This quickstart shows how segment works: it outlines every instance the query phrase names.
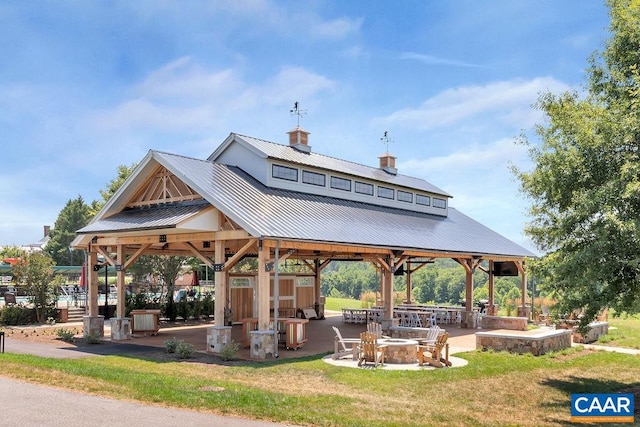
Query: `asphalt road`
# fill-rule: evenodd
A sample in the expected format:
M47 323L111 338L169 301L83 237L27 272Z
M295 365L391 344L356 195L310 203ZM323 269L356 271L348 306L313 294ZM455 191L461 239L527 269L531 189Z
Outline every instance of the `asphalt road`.
M0 394L2 401L0 412L0 424L4 427L46 427L53 426L76 427L113 427L134 425L138 427L212 426L247 427L269 427L286 425L244 419L240 418L220 416L179 409L172 409L156 406L111 399L28 383L0 377Z

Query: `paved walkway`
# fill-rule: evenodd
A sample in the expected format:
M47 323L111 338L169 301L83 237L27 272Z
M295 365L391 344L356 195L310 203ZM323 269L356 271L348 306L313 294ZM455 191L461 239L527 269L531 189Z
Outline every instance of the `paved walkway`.
M0 424L5 427L30 427L53 426L76 427L112 427L134 425L138 427L211 426L248 427L270 427L286 425L227 416L221 416L187 410L163 407L121 400L111 399L9 379L0 377L0 394L3 402Z

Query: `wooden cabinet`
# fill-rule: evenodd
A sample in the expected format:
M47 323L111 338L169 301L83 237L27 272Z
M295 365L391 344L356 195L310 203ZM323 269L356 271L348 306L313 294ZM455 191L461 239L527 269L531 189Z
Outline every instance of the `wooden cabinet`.
M160 310L131 310L131 327L132 333L141 332L145 332L150 333L155 336L159 330L159 324Z
M306 325L309 319L287 318L285 319L278 319L278 330L279 344L283 344L288 349L292 349L294 350L302 347L307 340L306 335ZM257 318L246 318L241 319L242 327L242 344L244 348L250 347L251 341L251 331L257 330L258 323Z
M293 319L287 319L285 322L285 327L286 333L285 340L285 345L287 349L297 349L303 346L307 341L306 334L306 325L309 320L307 319L300 319L297 318Z

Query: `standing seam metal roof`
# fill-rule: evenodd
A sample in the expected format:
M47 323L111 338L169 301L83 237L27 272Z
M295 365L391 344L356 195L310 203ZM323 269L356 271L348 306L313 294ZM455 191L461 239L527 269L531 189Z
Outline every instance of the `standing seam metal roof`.
M334 198L271 188L265 186L237 167L160 152L153 152L153 157L195 190L212 205L236 222L254 237L274 238L347 244L377 247L415 249L429 251L467 253L530 257L534 254L453 208L449 208L449 217L443 217ZM125 217L133 215L133 211L124 211L114 216L126 222ZM107 219L102 219L88 226L97 231ZM168 205L166 215L167 224L180 216L170 214ZM87 233L86 227L78 232ZM180 205L175 205L176 212Z
M448 193L424 180L400 174L394 175L388 173L381 169L360 164L312 152L304 153L288 145L284 145L244 135L234 134L236 140L250 145L270 158L326 170L339 172L357 177L386 183L390 185L402 186L411 189L420 190L444 196L451 197Z

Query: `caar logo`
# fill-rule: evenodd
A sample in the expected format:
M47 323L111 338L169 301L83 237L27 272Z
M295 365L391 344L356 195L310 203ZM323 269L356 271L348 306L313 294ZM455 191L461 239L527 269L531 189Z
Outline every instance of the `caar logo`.
M584 422L586 423L597 422L634 423L634 394L572 394L571 409L571 422Z

